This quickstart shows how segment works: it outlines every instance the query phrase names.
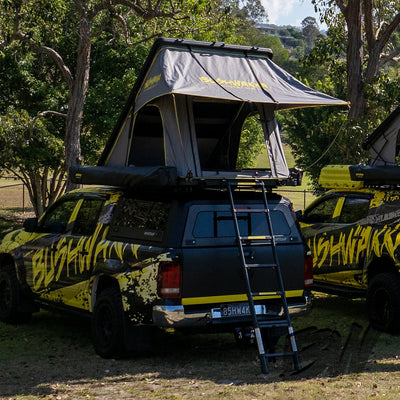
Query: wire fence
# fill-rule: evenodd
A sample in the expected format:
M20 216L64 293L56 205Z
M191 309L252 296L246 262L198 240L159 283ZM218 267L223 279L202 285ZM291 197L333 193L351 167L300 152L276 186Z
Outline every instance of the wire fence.
M22 183L17 183L8 185L0 186L0 209L16 209L23 212L27 211L31 211L32 207L33 207L29 197L28 192L26 186Z
M0 209L16 209L23 212L27 211L31 211L33 207L28 194L26 186L22 183L13 184L0 186ZM290 199L293 204L295 209L304 209L315 198L315 194L311 191L306 190L284 189L279 188L277 192Z

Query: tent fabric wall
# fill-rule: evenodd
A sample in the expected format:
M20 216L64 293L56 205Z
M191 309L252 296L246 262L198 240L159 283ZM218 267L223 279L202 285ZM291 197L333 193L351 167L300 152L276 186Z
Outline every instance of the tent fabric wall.
M397 165L397 158L399 154L400 146L400 107L398 107L378 126L368 139L364 142L363 147L370 150L371 157L369 165L374 166L393 166Z
M265 138L272 176L279 178L284 178L289 176L289 170L281 141L279 127L275 116L273 107L268 104L259 104L258 107L261 118Z
M200 172L200 167L195 134L193 128L193 122L190 120L191 116L188 109L189 101L185 96L173 95L160 97L155 102L160 108L162 116L164 127L165 153L166 165L175 166L180 176L185 176L190 173L197 177Z
M163 140L165 165L176 168L179 176L191 176L195 177L233 175L238 173L230 170L235 169L241 126L247 114L257 109L261 117L271 168L270 176L281 178L288 177L289 173L284 154L274 111L283 109L325 105L347 105L347 103L307 87L270 60L272 54L270 50L213 43L167 39L158 39L153 46L125 107L99 161L99 166L128 166L133 159L143 163L143 158L132 157L132 152L141 152L140 148L131 148L134 143L147 143L146 152L153 142L146 140L146 128L145 124L139 141L135 142L135 126L139 113L147 106L152 105L158 107L162 121L163 139L159 134L151 136L157 140L157 152L154 159L158 161L162 159L162 148L158 144ZM213 142L216 147L212 150L219 159L209 163L210 168L201 164L204 160L204 138L200 149L200 139L196 134L197 117L193 114L194 106L199 101L208 103L216 109L222 103L232 110L231 120L227 121L227 115L221 116L225 124L220 131L214 127L215 136ZM206 156L212 161L212 152ZM239 107L230 107L235 103Z
M109 157L107 161L107 165L111 167L117 166L126 165L128 155L128 151L130 147L130 133L132 126L132 120L133 116L132 113L129 113L115 142L112 150L109 154Z

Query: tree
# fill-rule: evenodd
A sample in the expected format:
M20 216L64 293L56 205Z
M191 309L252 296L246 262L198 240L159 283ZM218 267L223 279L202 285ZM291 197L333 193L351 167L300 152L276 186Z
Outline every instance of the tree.
M43 58L38 58L31 54L26 54L21 63L22 55L18 46L11 46L4 50L0 60L0 126L0 169L6 170L20 179L26 186L36 214L40 216L46 207L52 204L65 187L65 166L63 146L64 128L64 118L60 118L58 113L40 111L51 107L61 109L65 101L63 93L56 85L50 85L53 81L52 64Z
M53 203L66 187L63 178L65 174L65 163L61 161L63 157L63 139L51 133L41 119L33 120L24 109L22 113L10 107L6 116L0 117L0 146L2 150L0 154L0 165L20 179L28 189L28 193L36 215L40 216L48 206Z
M25 0L15 1L3 0L0 9L0 50L6 48L17 41L28 50L50 58L56 67L69 96L65 119L66 123L64 144L67 169L82 162L80 138L86 97L88 91L92 44L93 38L109 32L111 42L123 37L128 45L138 44L164 34L176 34L180 36L209 29L218 24L220 19L228 18L225 8L219 9L217 2L197 1L150 0L146 1L112 0L106 1L72 0L68 2L60 0L50 2L42 0ZM68 189L75 187L69 182Z
M392 46L391 39L400 22L400 0L382 0L378 2L371 0L313 0L316 9L321 12L322 18L329 27L342 26L346 32L347 98L351 103L350 118L357 119L365 113L365 90L377 77L389 61L398 61L400 54L400 45Z
M308 51L312 51L311 50L314 46L314 44L320 33L317 22L315 18L310 16L303 19L303 20L301 24L302 26L302 32L305 38L307 46Z

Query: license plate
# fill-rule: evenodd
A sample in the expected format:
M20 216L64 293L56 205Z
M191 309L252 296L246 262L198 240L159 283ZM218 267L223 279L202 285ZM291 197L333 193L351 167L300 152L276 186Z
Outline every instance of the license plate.
M239 303L237 304L221 304L220 308L215 308L211 310L212 318L218 319L225 318L229 318L245 316L251 316L250 308L248 303ZM266 309L264 305L255 305L256 314L266 314Z
M229 317L246 316L250 315L250 309L249 304L245 303L240 303L242 304L227 304L221 305L221 317Z

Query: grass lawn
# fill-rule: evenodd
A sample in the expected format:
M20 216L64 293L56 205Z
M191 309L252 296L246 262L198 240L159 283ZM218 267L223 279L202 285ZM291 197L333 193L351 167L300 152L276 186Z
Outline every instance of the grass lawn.
M311 203L316 197L312 191L310 180L306 173L303 175L302 186L296 186L280 187L274 190L275 191L288 198L292 201L295 210L303 209ZM254 166L256 168L269 168L269 163L266 151L257 156ZM286 158L289 168L295 167L296 166L294 158L290 150L290 146L284 145L284 149Z
M367 399L398 399L400 388L400 338L368 329L364 300L351 300L325 295L317 295L314 310L307 316L294 321L297 342L300 352L300 360L304 369L295 373L290 359L279 358L275 364L269 363L269 375L261 375L255 347L238 348L232 334L192 335L176 332L165 332L155 341L152 353L146 356L130 357L120 360L102 359L95 355L90 340L90 322L82 317L54 314L45 311L35 314L31 322L25 325L8 325L0 323L0 399L46 399L212 399L262 400L267 399L285 400L312 399L346 400ZM287 342L283 339L280 345L284 349Z
M256 348L238 348L232 334L189 334L171 331L160 332L150 354L143 356L130 356L121 360L99 358L93 351L90 336L90 320L76 315L61 315L42 310L34 315L29 323L18 325L0 324L0 399L30 400L95 399L143 399L162 400L166 399L255 400L298 400L319 399L340 400L379 399L398 400L400 391L400 336L384 334L370 329L367 318L365 300L344 298L316 293L312 312L293 321L302 370L294 372L291 358L278 358L276 363L269 363L269 374L261 375ZM21 207L21 192L17 192L15 186L0 190L0 235L21 225L29 210ZM282 189L281 193L290 198L297 208L303 208L307 177L301 187ZM288 349L287 338L281 338L277 351ZM15 182L0 180L0 186L9 185ZM306 203L312 200L311 194L306 192ZM1 204L12 204L8 208Z

